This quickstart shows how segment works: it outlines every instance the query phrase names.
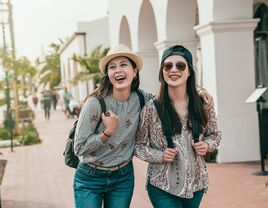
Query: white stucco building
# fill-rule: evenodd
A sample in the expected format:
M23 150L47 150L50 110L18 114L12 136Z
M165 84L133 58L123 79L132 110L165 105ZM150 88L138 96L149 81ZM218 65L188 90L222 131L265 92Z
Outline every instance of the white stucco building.
M95 49L98 45L102 45L104 48L109 46L108 24L108 20L107 16L102 18L88 22L81 22L77 23L77 32L74 33L68 41L64 44L60 50L61 70L61 85L66 86L76 100L80 101L84 100L87 95L93 90L93 84L92 80L86 81L81 81L76 85L71 84L71 82L76 75L79 71L83 70L80 65L80 64L75 62L72 58L74 54L84 57L90 56L91 51Z
M75 74L79 67L74 67L72 72L70 66L74 64L69 58L74 52L83 55L85 51L83 45L86 36L87 50L99 44L112 46L119 43L126 44L134 51L140 54L144 61L144 66L141 72L141 88L156 93L159 86L158 77L159 61L163 51L166 47L176 44L182 44L191 50L194 60L194 65L197 71L198 83L207 89L214 98L218 120L218 124L223 133L223 138L218 156L218 162L254 161L260 159L258 120L255 104L246 104L245 101L259 83L268 86L268 52L267 48L268 44L267 36L268 32L268 0L149 0L109 0L108 13L108 27L106 23L97 24L92 27L92 23L83 25L78 31L87 33L85 35L76 34L62 50L61 58L63 59L62 68L63 79L67 86L67 81ZM81 86L72 92L82 92L86 88ZM109 34L109 40L104 38L104 34Z
M218 119L218 123L223 133L223 138L218 157L219 162L260 160L258 122L255 104L245 104L245 99L255 90L254 32L259 20L254 18L254 13L261 4L268 5L268 0L257 1L249 0L180 0L109 0L109 30L111 47L118 43L124 43L143 56L144 65L141 75L141 87L152 92L156 92L158 88L158 80L159 58L166 47L175 44L181 44L189 48L192 52L198 72L200 84L204 87L213 95Z

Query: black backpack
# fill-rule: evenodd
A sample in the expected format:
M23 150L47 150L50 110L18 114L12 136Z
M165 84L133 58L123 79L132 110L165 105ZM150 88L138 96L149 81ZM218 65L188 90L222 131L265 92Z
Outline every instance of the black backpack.
M70 130L63 155L64 155L65 165L66 165L73 168L77 168L78 164L79 164L79 160L78 156L75 155L74 150L74 142L75 132L78 120L76 120L71 130ZM136 91L136 92L139 98L141 109L142 109L145 104L145 101L143 93L140 90ZM106 107L104 99L98 99L99 102L101 107L102 112L106 112ZM96 127L96 131L97 130L102 121L102 119L101 117Z
M172 133L171 126L169 125L164 126L163 123L165 123L161 120L160 113L160 103L157 99L153 99L153 102L154 104L160 119L163 132L166 138L167 142L167 147L170 148L174 148L174 145L172 139ZM196 118L192 118L191 120L192 126L192 132L193 138L195 143L199 141L199 137L202 131L202 125L198 120L197 122ZM169 119L169 123L171 122Z

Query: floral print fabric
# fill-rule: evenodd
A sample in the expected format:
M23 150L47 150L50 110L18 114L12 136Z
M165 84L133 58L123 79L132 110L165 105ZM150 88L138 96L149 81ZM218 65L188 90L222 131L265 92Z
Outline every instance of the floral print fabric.
M203 157L197 156L191 144L192 134L187 128L187 118L182 119L182 133L172 137L173 142L175 147L179 152L175 160L171 163L162 163L163 152L167 146L166 138L163 133L160 119L152 100L150 100L141 112L141 117L140 128L138 132L135 148L135 155L139 158L148 162L149 162L147 173L148 182L153 185L171 194L185 198L193 198L193 192L203 189L207 189L208 185L208 173L206 163ZM212 151L219 146L221 138L221 134L218 128L214 109L211 109L208 113L208 123L201 137L209 146L209 150Z

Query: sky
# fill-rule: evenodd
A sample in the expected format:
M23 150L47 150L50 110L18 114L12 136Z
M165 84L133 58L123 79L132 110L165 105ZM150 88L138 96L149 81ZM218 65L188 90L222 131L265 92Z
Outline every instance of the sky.
M42 47L48 52L48 46L53 42L57 42L59 38L64 40L72 35L76 30L76 23L80 21L90 21L107 15L107 8L108 0L11 0L13 7L13 15L15 39L15 45L17 56L25 56L33 61L41 55Z

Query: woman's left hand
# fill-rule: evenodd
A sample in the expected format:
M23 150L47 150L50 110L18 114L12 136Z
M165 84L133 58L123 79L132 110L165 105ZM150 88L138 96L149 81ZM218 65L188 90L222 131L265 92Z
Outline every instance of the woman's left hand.
M207 154L209 148L207 143L206 143L202 141L200 141L196 143L195 144L193 139L192 141L192 145L195 150L197 155L202 156L206 155L206 152Z
M201 98L202 96L203 101L204 99L205 105L205 110L209 110L210 109L214 106L214 102L213 98L206 90L202 88L202 89L199 90L198 93Z

